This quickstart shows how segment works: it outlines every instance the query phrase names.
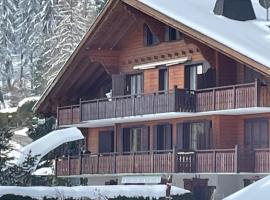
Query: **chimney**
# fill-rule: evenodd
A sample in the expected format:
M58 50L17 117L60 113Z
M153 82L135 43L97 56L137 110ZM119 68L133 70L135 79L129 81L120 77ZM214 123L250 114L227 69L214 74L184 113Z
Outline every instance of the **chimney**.
M251 0L217 0L214 10L214 13L217 15L221 15L234 20L243 21L251 20L256 19L255 13L253 7Z

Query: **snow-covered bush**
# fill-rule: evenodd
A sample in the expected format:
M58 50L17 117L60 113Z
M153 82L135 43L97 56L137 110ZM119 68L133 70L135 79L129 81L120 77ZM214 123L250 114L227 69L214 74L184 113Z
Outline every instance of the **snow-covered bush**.
M13 195L5 195L0 198L0 200L33 200L38 200L30 197L25 197ZM111 200L151 200L164 200L167 198L161 198L157 199L153 198L135 197L134 198L120 197L116 197L118 198L108 199ZM171 200L194 200L192 196L192 194L184 194L186 195L182 195L172 196ZM44 197L43 200L59 200L59 198L48 198ZM67 199L62 199L65 200L76 200L72 198L65 198ZM81 200L86 200L86 198L82 198Z

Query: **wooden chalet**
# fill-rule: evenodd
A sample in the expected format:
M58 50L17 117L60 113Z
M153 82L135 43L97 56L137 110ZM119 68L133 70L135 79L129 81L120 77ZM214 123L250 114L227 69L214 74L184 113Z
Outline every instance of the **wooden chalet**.
M124 174L174 174L193 179L195 174L210 180L216 174L235 175L248 174L248 178L270 172L269 126L270 118L270 61L270 52L261 55L262 60L252 57L252 51L257 55L261 48L267 48L270 43L265 41L257 45L253 40L245 47L239 36L239 48L232 48L238 43L233 40L236 35L228 36L232 44L226 44L223 40L206 33L200 26L196 28L175 14L178 10L172 6L203 4L195 0L184 1L174 0L166 1L168 8L162 8L164 2L156 0L110 0L76 50L37 104L35 109L40 114L57 117L58 128L79 127L86 139L77 149L85 149L76 153L64 151L65 157L59 156L56 161L56 172L59 177L88 177L102 175L112 176ZM250 22L245 20L245 15L236 20L215 15L211 10L207 10L207 14L223 23L238 23L240 27ZM206 0L205 5L212 4L214 10L215 3L211 0ZM217 35L221 30L216 26Z

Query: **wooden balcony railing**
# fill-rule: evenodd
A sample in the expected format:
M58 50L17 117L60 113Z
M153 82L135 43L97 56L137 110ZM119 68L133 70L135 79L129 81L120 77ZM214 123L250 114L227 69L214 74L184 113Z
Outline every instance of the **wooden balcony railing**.
M160 151L142 152L118 154L116 153L89 155L81 155L76 158L74 157L60 158L56 160L57 176L65 176L85 174L108 174L131 173L177 173L181 172L186 173L203 172L207 173L214 172L230 173L237 172L237 149L227 149L225 150L210 150L191 152L178 152L174 150Z
M162 91L148 94L132 95L123 96L101 99L86 101L82 100L79 105L62 107L58 107L58 121L59 125L68 125L80 123L82 121L106 119L150 114L172 112L200 112L222 110L263 106L270 106L270 94L268 91L268 87L261 87L257 80L256 82L252 83L204 89L195 91L184 90L175 88L174 90L168 91Z
M260 96L259 91L260 87L258 81L253 83L243 84L228 86L212 88L199 90L196 91L196 111L199 112L210 111L223 110L241 108L255 107L260 106Z
M148 94L132 95L113 97L111 99L107 99L109 98L86 101L80 101L80 105L61 107L58 108L58 119L59 125L67 125L79 123L81 121L86 121L93 120L114 118L121 117L136 116L140 115L160 113L173 112L195 112L196 106L195 107L196 100L195 93L185 90L176 89L169 91L162 91Z

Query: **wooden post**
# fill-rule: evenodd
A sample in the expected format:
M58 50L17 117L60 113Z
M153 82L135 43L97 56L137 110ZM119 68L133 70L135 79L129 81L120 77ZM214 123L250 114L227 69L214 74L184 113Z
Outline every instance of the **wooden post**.
M212 93L213 97L212 95L213 107L213 111L215 111L216 107L215 103L216 105L216 96L215 98L216 94L216 90L214 89L213 88Z
M233 86L233 109L237 108L236 107L236 86Z
M75 107L71 106L70 108L71 112L71 123L72 125L74 120L73 119L73 108Z
M116 153L114 153L114 174L118 173L117 172L117 164L116 157Z
M174 96L173 101L173 112L175 112L179 111L179 106L180 108L179 101L179 92L177 88L177 85L175 85L173 89L173 98ZM181 107L183 106L182 104Z
M59 158L55 157L55 177L57 177L58 173L58 159Z
M97 101L97 118L95 119L100 119L99 110L99 98Z
M173 147L172 160L172 173L176 173L177 172L176 168L177 170L177 157L176 150L176 146Z
M154 168L155 170L154 163L154 152L152 149L150 153L151 155L151 172L154 173L155 173L155 171Z
M213 153L214 167L214 172L216 173L217 172L216 159L216 151L215 149Z
M238 145L235 145L235 160L234 164L235 172L238 173Z
M259 87L260 83L258 79L256 79L255 82L255 97L254 95L255 99L255 106L258 107L260 106L260 85Z
M79 159L79 173L81 176L82 172L82 154L80 152Z
M59 113L59 103L57 106L57 128L59 128L59 116L60 118Z
M70 155L68 155L68 176L70 176L71 175L70 170Z
M82 118L83 120L82 115L82 100L80 97L79 106L79 118L80 122L82 122Z
M131 96L132 106L132 116L135 116L135 95L133 95Z
M114 118L116 118L117 110L117 98L114 98Z
M99 174L99 162L100 154L98 154L97 157L97 172L95 173Z
M152 106L153 112L151 113L155 114L156 113L155 110L155 94L153 92L152 99Z

